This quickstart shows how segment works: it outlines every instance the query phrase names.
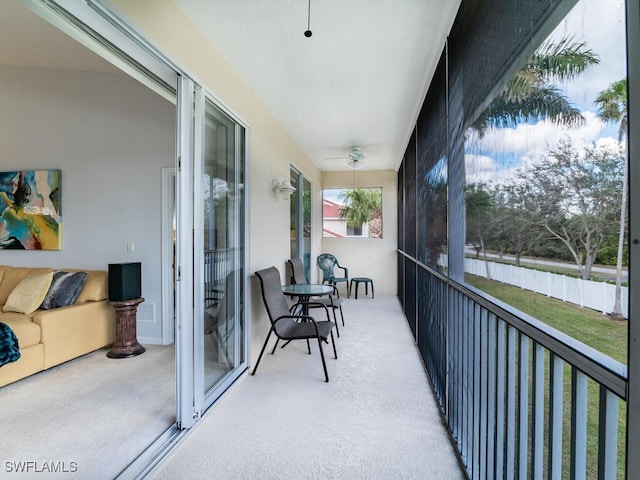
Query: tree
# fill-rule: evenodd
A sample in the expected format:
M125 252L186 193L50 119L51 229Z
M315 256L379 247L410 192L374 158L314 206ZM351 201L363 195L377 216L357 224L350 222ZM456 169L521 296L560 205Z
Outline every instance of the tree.
M353 228L360 228L364 223L369 223L369 237L382 238L382 197L381 190L377 188L358 189L351 189L342 191L339 196L340 200L344 202L345 206L340 209L340 217L347 220L347 225Z
M511 127L528 120L547 118L556 124L564 126L580 126L584 121L583 115L551 81L572 79L591 65L599 63L599 57L590 50L585 48L585 42L574 42L572 37L566 37L556 43L550 41L543 43L529 59L525 65L507 84L482 114L474 122L473 127L481 136L490 127Z
M491 213L494 203L490 194L485 190L481 184L468 184L465 189L465 202L466 214L467 236L467 242L472 244L476 250L478 255L482 252L485 264L487 279L491 279L487 258L483 234L483 227L486 227L488 222L491 217Z
M613 83L606 89L600 92L595 101L598 108L598 114L604 121L615 122L619 122L618 135L618 139L622 144L624 156L623 180L620 207L620 215L616 269L616 274L615 297L614 306L610 315L612 319L619 320L623 319L621 304L621 285L623 254L625 233L627 204L628 174L626 140L628 132L627 91L627 81L626 78Z
M528 217L534 225L540 226L554 239L561 242L570 252L580 272L582 279L590 280L593 264L607 237L616 231L622 171L621 152L607 148L590 146L581 151L575 148L569 139L563 140L543 158L532 166L519 172L519 180L526 192Z
M424 258L428 264L434 268L440 269L447 264L443 262L442 254L447 250L448 230L448 218L447 214L448 200L448 187L446 171L447 165L444 155L419 181L420 186L417 190L418 205L428 206L429 215L419 219L417 223L417 232L420 246L422 251L417 252L418 258L422 260Z
M494 204L490 226L491 230L495 233L495 241L502 245L506 243L510 252L514 254L516 266L520 266L522 254L529 249L537 237L529 228L529 222L527 218L526 206L528 202L526 185L512 183L498 186L494 194Z
M526 121L547 118L556 124L564 126L579 126L585 121L582 114L552 81L572 79L591 65L599 63L599 57L589 49L585 49L586 43L573 41L573 37L565 37L556 43L549 41L542 44L477 119L472 126L481 138L488 128L514 126ZM519 233L515 233L511 239L520 245ZM469 212L467 212L467 223L469 223ZM526 194L525 189L519 193Z

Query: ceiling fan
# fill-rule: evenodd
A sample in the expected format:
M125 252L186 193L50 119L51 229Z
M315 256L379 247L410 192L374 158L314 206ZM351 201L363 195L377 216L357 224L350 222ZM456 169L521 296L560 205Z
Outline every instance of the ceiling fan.
M364 166L362 162L364 158L364 154L361 148L362 147L354 146L349 149L349 151L344 155L333 157L326 157L327 160L340 159L348 159L347 166L356 169L362 168Z

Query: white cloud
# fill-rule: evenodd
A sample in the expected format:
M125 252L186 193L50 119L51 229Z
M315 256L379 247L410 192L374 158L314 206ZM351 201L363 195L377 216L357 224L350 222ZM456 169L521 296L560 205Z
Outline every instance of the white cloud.
M563 139L569 139L576 148L591 144L617 146L617 126L603 122L596 114L595 99L599 92L626 76L626 59L624 7L625 0L580 0L565 19L558 25L550 37L554 42L572 35L575 41L582 41L600 57L600 64L590 67L573 81L559 86L573 104L582 110L586 122L578 128L561 128L547 119L534 123L523 123L514 128L494 128L487 130L481 140L472 130L467 132L466 151L466 173L468 182L511 181L516 168L529 165L536 162Z
M525 168L538 162L542 158L562 140L570 140L573 146L578 149L594 144L600 148L618 149L619 145L618 139L602 133L607 125L592 112L585 112L586 123L580 128L561 128L547 120L532 124L523 124L513 128L490 129L481 140L476 138L473 132L469 132L470 138L465 156L466 179L468 183L500 183L513 181L517 168Z
M595 143L597 148L604 148L613 151L617 151L620 147L620 143L617 138L609 137L600 137Z
M545 153L562 139L569 137L576 146L592 143L597 140L605 128L605 123L592 112L583 112L586 121L583 126L576 128L565 128L554 124L549 120L543 120L534 124L521 124L514 128L494 128L487 131L482 140L476 140L474 147L485 153L503 154L508 152L517 157L537 157Z
M465 174L467 183L488 183L495 179L499 172L499 168L497 162L490 156L483 155L465 154Z
M579 108L585 109L594 108L593 102L599 92L605 89L612 83L626 77L626 43L625 34L626 28L624 16L625 8L625 0L580 0L565 19L558 25L550 37L556 41L564 37L573 36L575 41L584 41L587 47L599 56L600 61L598 65L591 66L574 80L565 84L565 92Z

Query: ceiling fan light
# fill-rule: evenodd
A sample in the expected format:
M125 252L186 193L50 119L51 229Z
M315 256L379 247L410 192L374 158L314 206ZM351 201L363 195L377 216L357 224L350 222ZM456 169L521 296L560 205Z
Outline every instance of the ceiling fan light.
M349 167L353 169L359 169L363 168L364 165L360 162L357 160L351 160L346 163L346 165Z

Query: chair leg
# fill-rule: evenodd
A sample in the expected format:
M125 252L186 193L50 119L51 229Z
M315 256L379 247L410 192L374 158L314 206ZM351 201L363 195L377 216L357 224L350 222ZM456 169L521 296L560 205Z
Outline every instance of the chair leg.
M318 340L319 348L321 356L323 368L325 376L325 382L329 382L328 372L327 370L326 363L323 351L322 342L321 338L318 335ZM334 348L335 350L335 345Z
M343 315L342 306L340 305L339 307L341 315L342 323L344 327L344 319ZM337 322L336 323L337 325Z
M309 355L311 354L310 345L309 339L306 339L308 349L308 353Z
M332 341L333 348L334 354L334 358L337 359L337 353L334 338L332 332L330 332Z
M338 329L338 324L335 311L336 309L336 307L332 305L332 309L334 320L335 326L336 324L336 329L338 338L340 338L339 327Z
M262 348L252 373L251 372L252 377L255 373L257 369L268 342L273 331L273 328L271 328L268 334L264 344Z
M279 342L279 338L276 338L276 341L273 348L271 353L272 355L274 354L276 349ZM287 342L281 347L283 348L289 343Z

